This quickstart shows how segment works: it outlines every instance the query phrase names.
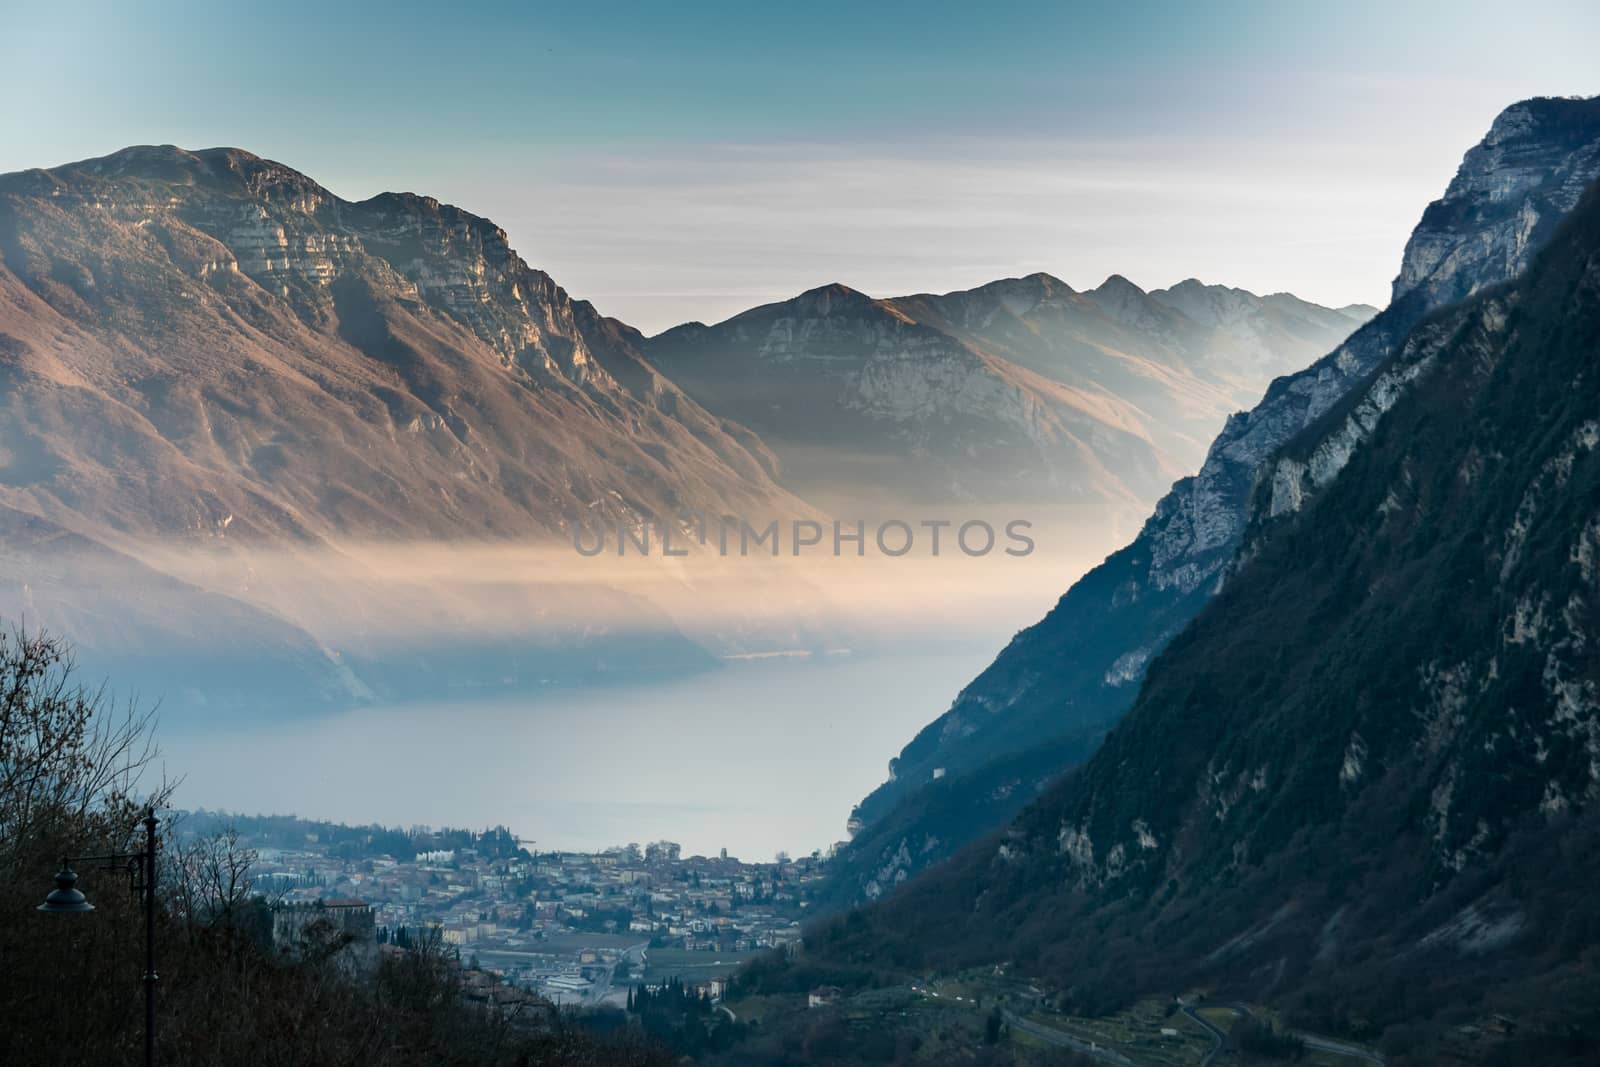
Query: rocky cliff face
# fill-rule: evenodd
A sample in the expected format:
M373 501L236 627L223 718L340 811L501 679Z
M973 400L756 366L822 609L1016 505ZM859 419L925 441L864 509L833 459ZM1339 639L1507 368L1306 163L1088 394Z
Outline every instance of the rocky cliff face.
M1430 206L1407 249L1392 305L1325 357L1300 373L1276 380L1255 409L1229 419L1197 475L1182 480L1163 498L1135 541L1080 580L1042 622L1018 635L990 668L963 691L950 710L919 734L892 764L892 779L861 804L856 817L868 827L930 781L936 768L957 777L1051 739L1108 725L1131 704L1148 664L1219 589L1252 519L1252 495L1262 475L1284 482L1280 502L1305 491L1289 485L1302 476L1290 468L1276 474L1264 466L1278 450L1321 419L1392 357L1418 322L1444 304L1508 280L1527 265L1600 170L1600 100L1537 99L1508 107L1481 145L1470 151L1444 198ZM1350 413L1357 426L1373 423L1400 382L1391 379L1371 394L1369 408ZM1038 788L1045 775L1018 779L1012 793L1025 798ZM1324 473L1338 467L1326 456L1303 461ZM1354 446L1352 438L1327 446L1334 452ZM1119 286L1118 303L1126 305L1131 294ZM886 846L874 838L868 845L876 853Z
M1280 458L1327 455L1330 472L1286 509L1278 485L1259 484L1247 556L1235 563L1222 590L1155 660L1136 703L1087 764L1066 776L1001 833L904 889L892 905L807 944L823 953L860 954L870 945L919 946L919 965L1014 959L1059 981L1067 999L1085 1002L1107 981L1124 997L1197 985L1287 1009L1301 1025L1387 1041L1413 1061L1589 1062L1600 1042L1592 1026L1600 916L1592 891L1600 819L1600 662L1594 641L1600 597L1600 183L1596 183L1522 276L1426 316L1365 383L1292 441ZM1499 1011L1518 1043L1485 1036L1475 1025Z
M1390 307L1343 345L1305 371L1274 383L1259 407L1232 420L1213 444L1198 476L1177 485L1140 536L1150 547L1148 569L1141 584L1155 590L1191 591L1218 576L1247 521L1246 499L1262 460L1326 412L1391 354L1413 325L1429 312L1516 276L1600 172L1600 100L1534 100L1511 106L1498 118L1483 142L1469 151L1444 197L1429 206L1407 246ZM1131 650L1147 659L1151 648Z
M1600 169L1600 150L1592 134L1594 101L1537 99L1511 106L1499 115L1482 141L1468 152L1443 198L1430 206L1408 243L1400 271L1393 283L1393 301L1417 291L1428 306L1442 306L1465 298L1485 285L1514 275L1526 266L1529 255L1549 233L1552 215L1575 203Z

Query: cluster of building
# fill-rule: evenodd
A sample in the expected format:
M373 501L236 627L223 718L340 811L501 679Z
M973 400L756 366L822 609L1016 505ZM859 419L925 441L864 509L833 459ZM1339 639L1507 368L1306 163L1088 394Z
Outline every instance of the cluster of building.
M256 887L275 902L274 934L290 948L307 923L330 919L359 943L370 938L376 952L434 938L475 971L568 1005L624 1004L633 985L664 980L668 976L651 956L672 958L675 977L715 1000L738 961L751 953L798 943L808 890L823 874L819 856L752 864L725 855L684 857L672 842L627 846L598 853L536 852L498 838L492 848L462 847L419 851L406 858L351 847L347 838L334 849L309 832L293 847L257 847Z

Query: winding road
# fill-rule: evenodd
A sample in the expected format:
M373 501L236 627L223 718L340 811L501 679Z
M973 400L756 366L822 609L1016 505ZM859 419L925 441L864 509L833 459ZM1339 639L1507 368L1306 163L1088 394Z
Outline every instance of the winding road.
M1309 1032L1291 1029L1286 1032L1302 1041L1308 1048L1353 1058L1376 1067L1386 1067L1386 1062L1380 1054L1363 1047ZM1192 1005L1184 1004L1181 1009L1183 1013L1210 1033L1216 1042L1212 1050L1202 1062L1201 1067L1212 1067L1215 1059L1225 1046L1226 1034L1219 1028L1198 1014ZM1239 1016L1252 1017L1252 1012L1246 1006L1234 1003L1216 1005Z
M1216 1057L1224 1047L1226 1040L1226 1036L1222 1030L1198 1014L1191 1005L1183 1004L1181 1008L1182 1013L1202 1027L1213 1037L1215 1044L1202 1062L1201 1067L1212 1067Z

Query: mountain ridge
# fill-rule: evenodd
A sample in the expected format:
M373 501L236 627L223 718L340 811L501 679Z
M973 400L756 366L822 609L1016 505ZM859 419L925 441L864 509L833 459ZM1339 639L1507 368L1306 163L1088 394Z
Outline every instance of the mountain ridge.
M1253 314L1202 325L1124 280L1121 284L1163 328L1155 338L1145 322L1123 323L1104 313L1097 301L1043 271L948 293L876 298L838 281L816 286L790 298L762 304L712 324L686 322L647 339L647 354L704 405L751 426L783 456L792 489L806 497L827 473L821 449L843 470L871 456L868 469L895 469L894 482L860 487L857 498L904 486L906 454L946 465L945 479L921 486L912 504L948 497L983 504L1055 501L1127 512L1129 499L1149 499L1152 487L1201 458L1198 443L1226 413L1256 397L1276 371L1298 366L1358 324L1359 314L1333 311L1293 298L1268 300L1235 288L1203 287L1250 304ZM1005 397L1010 411L994 423L961 404L965 393ZM1249 331L1288 314L1312 340L1275 327L1263 337ZM973 469L973 458L1002 442L1008 462ZM954 441L933 445L933 429ZM798 389L805 405L785 395Z
M949 334L919 322L891 301L876 299L841 283L829 283L785 300L754 307L711 326L682 325L650 339L645 354L703 405L750 427L778 453L788 488L836 513L850 514L864 503L900 489L903 507L927 507L949 502L1025 504L1059 496L1113 503L1120 512L1171 474L1171 465L1148 441L1136 421L1116 398L1085 395L971 348ZM1114 457L1090 445L1090 433L1113 434L1125 454Z

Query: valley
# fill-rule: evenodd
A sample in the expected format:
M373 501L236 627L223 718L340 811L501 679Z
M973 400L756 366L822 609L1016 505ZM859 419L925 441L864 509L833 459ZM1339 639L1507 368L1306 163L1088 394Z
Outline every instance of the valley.
M7 12L0 135L0 912L0 1064L520 1067L1594 1067L1600 1059L1600 151L1600 13L1559 0L1440 7L1218 3L755 4L123 6L91 2Z

